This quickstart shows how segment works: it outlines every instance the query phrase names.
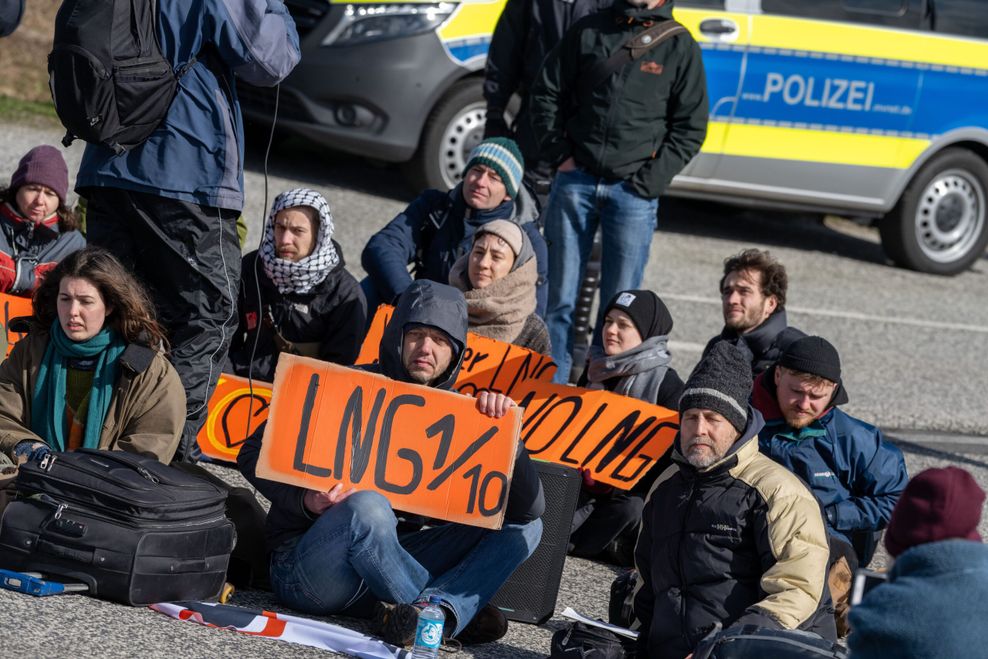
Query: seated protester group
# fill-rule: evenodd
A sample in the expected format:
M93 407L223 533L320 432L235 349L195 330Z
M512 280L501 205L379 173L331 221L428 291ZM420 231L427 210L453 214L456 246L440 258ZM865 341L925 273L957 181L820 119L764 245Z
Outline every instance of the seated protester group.
M671 358L667 343L674 323L669 310L656 294L648 290L630 290L617 293L605 308L602 333L603 346L592 346L588 366L578 384L592 390L602 389L677 411L683 388L682 379L670 365ZM569 550L572 555L590 558L601 557L624 566L632 565L634 545L637 539L645 497L655 479L670 463L665 455L631 491L626 492L596 482L584 471L584 481L573 523Z
M906 466L901 450L885 440L879 429L842 411L839 406L849 401L842 379L838 351L822 337L810 336L792 342L773 367L757 378L753 390L752 403L762 414L767 424L758 437L761 452L789 469L807 483L823 508L828 531L837 552L848 560L851 571L870 562L881 530L887 525L895 505L907 482Z
M488 601L518 566L535 550L541 537L544 497L539 476L523 445L519 442L503 526L498 531L451 523L406 533L398 533L395 513L385 497L373 491L343 491L341 484L323 493L257 478L255 471L263 435L262 427L245 443L238 457L238 466L245 477L272 502L266 529L272 555L270 576L273 593L285 605L310 614L376 615L376 633L390 643L405 646L413 641L419 608L431 595L440 597L446 613L445 634L465 644L495 641L506 633L508 623L501 612ZM454 384L462 362L467 332L467 312L463 295L451 286L418 280L403 293L381 339L379 364L365 368L396 380L447 390ZM503 394L480 393L477 410L492 416L502 416L514 403Z
M28 335L16 344L8 359L0 365L0 450L18 464L51 451L70 451L81 447L127 451L152 456L167 464L174 456L185 421L186 400L182 383L163 353L164 336L145 291L112 255L100 248L90 247L69 255L48 274L34 296L34 313Z
M854 631L847 639L853 659L921 659L983 656L988 645L988 627L982 623L988 616L988 551L978 531L986 495L969 472L956 466L924 470L908 483L894 510L884 538L886 549L894 561L887 574L887 580L873 587L851 611L849 618Z
M0 292L26 296L31 295L47 272L68 255L86 246L86 240L78 230L77 216L65 205L68 186L67 166L59 150L52 146L42 145L33 148L23 156L6 189L0 190Z
M719 284L725 326L720 334L710 339L704 350L705 355L716 342L727 341L738 347L750 362L753 377L761 373L774 363L789 342L806 334L789 326L785 309L788 281L785 267L767 252L756 249L746 249L724 261L724 274Z
M469 330L477 334L530 349L541 354L550 355L548 331L544 322L536 313L536 289L538 277L535 255L529 237L517 224L504 220L493 220L475 231L471 250L456 261L450 274L449 283L463 292L467 303Z
M358 282L345 268L342 250L333 238L334 224L329 205L323 196L310 189L300 188L281 193L273 203L259 249L246 255L243 260L238 305L239 325L229 350L234 374L272 382L279 355L283 352L312 357L345 365L353 364L359 352L366 324L366 303Z
M536 224L539 212L537 203L522 183L524 162L516 144L508 138L490 138L480 143L471 153L460 183L450 191L427 190L369 240L362 253L362 264L369 277L361 282L371 311L381 303L390 303L410 285L414 278L446 283L455 262L471 248L473 235L478 228L491 221L501 219L518 224L527 234L534 249L538 274L537 314L544 315L547 293L545 285L548 262L547 246Z
M819 502L796 476L759 452L756 436L764 425L760 414L748 404L752 384L747 357L726 341L714 345L689 376L680 402L681 426L673 448L673 464L658 477L645 504L641 534L634 554L640 582L634 598L634 613L640 624L637 655L658 659L684 659L719 622L724 628L746 625L813 632L833 641L837 636L826 583L829 550Z

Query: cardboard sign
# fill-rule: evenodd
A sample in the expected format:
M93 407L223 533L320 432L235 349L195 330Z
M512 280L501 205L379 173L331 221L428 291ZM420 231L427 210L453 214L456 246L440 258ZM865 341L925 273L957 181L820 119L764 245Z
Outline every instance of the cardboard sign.
M11 319L23 316L33 316L33 310L31 298L23 297L0 293L0 304L2 304L2 319L4 330L6 331L8 344L7 353L8 356L14 345L27 334L10 331L10 323Z
M557 368L550 356L540 354L528 349L468 332L467 341L461 368L455 387L460 392L474 394L482 389L511 395L521 383L530 380L551 382ZM394 307L387 305L379 305L358 356L356 364L371 364L378 361L380 343L384 329L393 314Z
M272 403L257 468L257 476L323 492L342 481L344 487L378 491L397 509L440 519L494 529L500 528L505 510L522 416L517 407L497 421L478 413L474 399L450 392L415 385L305 357L283 354L277 366Z
M235 462L241 446L260 424L268 418L268 410L272 395L272 384L255 380L252 385L246 378L232 375L222 374L209 401L207 420L197 436L197 442L203 454L213 459Z
M573 467L587 469L595 480L626 490L631 489L672 445L679 428L679 416L677 412L633 398L604 391L591 391L579 388L528 380L511 395L517 403L525 408L521 437L532 457Z

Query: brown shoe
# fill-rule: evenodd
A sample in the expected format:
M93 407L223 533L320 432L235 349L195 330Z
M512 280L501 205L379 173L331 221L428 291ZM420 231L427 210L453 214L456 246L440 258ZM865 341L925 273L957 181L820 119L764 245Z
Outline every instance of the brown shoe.
M473 618L455 638L464 646L477 645L497 641L506 635L508 627L508 622L502 611L492 604L488 603L478 611Z
M409 646L414 643L420 609L412 604L395 604L378 601L375 605L372 626L374 634L386 642L399 647Z

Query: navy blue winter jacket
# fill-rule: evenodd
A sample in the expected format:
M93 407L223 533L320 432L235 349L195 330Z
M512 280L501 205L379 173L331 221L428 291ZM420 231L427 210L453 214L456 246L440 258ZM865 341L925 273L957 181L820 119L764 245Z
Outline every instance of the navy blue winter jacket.
M81 195L87 187L108 187L143 192L211 207L240 211L244 203L243 176L243 131L242 118L233 83L234 76L249 84L271 87L286 77L300 59L298 36L293 21L281 0L171 0L158 3L158 36L163 55L176 71L195 57L198 61L179 79L178 90L164 121L143 144L117 157L108 147L87 144L75 185Z
M547 276L548 252L546 243L534 221L538 216L537 204L523 187L516 200L507 200L492 210L480 211L468 207L463 198L461 184L449 191L427 190L369 240L362 253L362 266L367 273L380 302L389 303L416 279L427 279L448 285L450 272L455 261L469 250L475 230L490 221L501 219L515 221L528 235L535 252L538 274L536 314L544 316L547 299ZM414 265L413 272L409 273L409 265Z
M791 470L808 485L823 507L829 531L851 543L850 534L861 531L871 532L884 529L909 478L901 450L884 439L881 430L834 407L804 429L795 432L784 420L776 402L773 368L758 377L753 388L752 403L765 416L766 424L759 436L760 451Z

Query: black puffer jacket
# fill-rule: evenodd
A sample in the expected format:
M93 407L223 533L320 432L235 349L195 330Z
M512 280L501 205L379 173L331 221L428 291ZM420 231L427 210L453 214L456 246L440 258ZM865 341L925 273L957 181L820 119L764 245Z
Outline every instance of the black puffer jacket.
M367 310L363 293L356 279L346 270L340 246L333 241L341 262L309 294L281 293L263 271L256 250L243 258L238 308L239 325L230 347L230 359L234 373L246 377L250 374L255 379L272 382L278 357L282 351L275 339L275 330L286 340L295 344L295 352L343 365L352 365L356 359L363 339ZM262 303L258 312L258 285ZM257 346L254 351L255 336L259 330ZM255 351L251 370L251 352Z
M600 12L580 20L548 55L530 93L531 121L535 134L539 136L541 158L554 166L571 156L591 174L611 180L627 180L639 195L648 199L660 196L671 181L699 150L705 138L709 108L700 48L689 34L681 33L668 39L589 90L579 88L595 64L604 61L634 35L646 30L645 23L672 19L672 1L656 9L640 9L618 0L610 12Z
M430 325L443 331L452 338L456 355L447 371L430 386L446 390L451 389L458 375L466 344L467 322L466 304L461 292L452 287L427 280L420 280L412 284L398 300L393 316L383 333L379 350L380 362L363 368L368 371L379 373L398 381L412 382L401 360L402 340L405 326L411 323ZM299 487L261 479L256 476L256 466L261 447L264 428L263 423L242 447L237 459L239 471L273 504L267 517L266 532L269 550L276 550L299 537L311 526L315 518L306 511L303 502L305 490ZM523 523L540 518L545 508L543 489L539 476L523 445L519 441L505 515L505 522Z
M758 452L757 435L763 424L760 414L749 407L749 425L724 459L701 471L690 466L681 454L678 437L673 454L674 464L657 479L643 511L643 526L635 553L640 582L634 600L635 617L640 621L639 654L654 659L683 659L718 621L726 628L734 624L754 624L762 627L809 630L835 640L836 634L826 581L829 551L821 509L810 491L795 475Z
M766 370L778 360L785 348L793 341L807 335L796 327L789 327L785 309L779 307L760 325L748 333L739 335L736 331L725 327L720 334L710 339L704 349L703 356L707 354L715 344L721 341L728 341L740 349L751 363L753 378Z

